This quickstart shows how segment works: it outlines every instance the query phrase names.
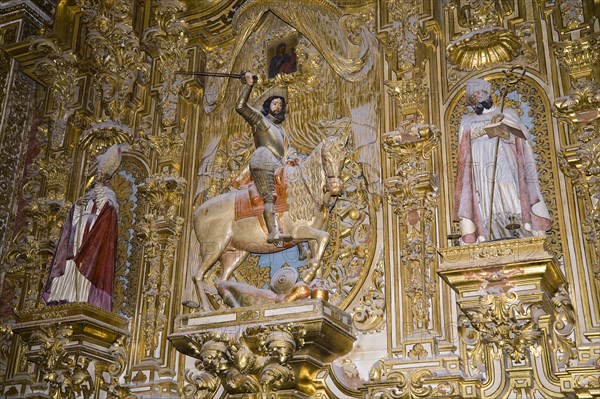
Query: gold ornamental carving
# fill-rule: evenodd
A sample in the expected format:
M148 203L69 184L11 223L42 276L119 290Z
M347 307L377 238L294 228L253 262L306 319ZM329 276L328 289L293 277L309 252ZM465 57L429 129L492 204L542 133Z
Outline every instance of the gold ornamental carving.
M404 277L405 293L410 299L410 332L426 329L430 322L431 301L436 291L436 281L433 275L436 262L435 247L432 238L432 230L434 223L434 210L437 206L438 188L438 177L430 171L428 164L433 150L440 144L439 129L429 125L416 125L407 123L396 131L385 133L383 140L384 149L396 162L394 175L385 182L385 196L401 222L400 234L404 237L401 250L402 255L399 260L405 273Z
M87 368L91 360L83 356L77 359L71 356L67 353L66 348L73 333L73 328L69 326L52 325L46 329L42 329L33 333L30 338L30 344L38 344L42 347L41 356L42 361L41 365L43 376L43 381L48 384L48 395L54 399L69 399L78 396L88 399L94 391L94 384L91 376Z
M293 358L297 351L303 347L306 330L301 324L279 325L252 327L243 330L239 338L227 334L213 333L206 333L198 334L192 337L190 343L199 360L196 366L199 371L208 375L203 378L189 373L187 379L191 382L219 378L227 391L231 394L256 394L261 395L288 387L295 379L294 372L289 363ZM183 393L186 398L195 398L201 387L197 383L184 388Z
M35 73L37 77L41 78L48 87L52 101L52 107L53 111L50 119L51 131L52 148L58 148L63 144L67 121L74 111L73 104L78 87L76 83L78 75L78 70L77 65L79 61L78 57L71 51L62 51L57 40L43 37L40 37L33 40L30 49L32 52L45 54L45 57L35 63Z
M159 98L158 107L160 111L162 127L173 126L176 121L176 114L178 97L183 87L183 76L176 73L185 69L187 58L186 50L188 42L187 32L189 27L185 21L177 18L177 14L185 11L187 7L179 0L163 0L155 3L154 10L156 25L149 28L144 33L142 41L151 52L157 56L159 62L157 69L162 81L159 91Z
M579 27L579 25L584 23L584 17L583 2L575 0L561 0L557 2L561 17L562 21L562 28L571 29L575 29Z
M444 397L455 398L458 393L458 388L456 383L451 381L449 382L445 381L439 382L431 371L426 368L415 370L394 370L392 363L389 363L384 360L379 360L374 364L369 373L369 382L365 384L366 389L366 397L370 398L391 399L404 399L437 398Z
M140 41L132 28L133 3L128 1L107 3L96 0L77 0L83 12L83 17L88 25L87 44L94 49L92 57L97 71L94 76L94 84L98 92L102 108L106 115L96 115L102 120L109 119L117 123L126 125L131 122L129 112L133 109L128 101L137 83L143 83L148 80L150 68L140 47Z
M512 31L499 27L488 28L483 31L475 31L467 33L448 45L447 49L449 60L461 71L479 70L493 63L497 64L511 61L521 54L521 43L518 37Z
M476 0L469 1L457 0L445 0L444 7L450 13L456 13L458 24L468 30L449 43L446 50L449 61L460 71L480 70L493 64L505 63L513 60L521 54L522 43L518 36L511 30L503 26L504 20L513 13L513 3L508 1Z
M361 296L359 306L353 307L352 317L353 325L359 332L377 332L382 330L385 324L385 313L386 303L385 294L384 267L383 260L380 260L373 272L372 278L372 286L365 290Z
M584 77L591 77L594 65L600 57L600 32L596 32L580 38L564 42L555 42L553 46L555 55L559 62L560 66L564 68L568 71L571 78L575 80Z
M443 258L439 274L457 293L457 303L461 312L458 319L458 329L461 346L471 374L488 381L498 370L499 364L491 359L504 359L511 369L504 387L496 388L512 395L537 389L552 398L564 397L557 379L553 380L554 387L542 386L537 382L521 386L518 381L529 373L529 364L536 361L543 363L544 374L553 374L568 371L577 357L577 350L575 342L575 311L563 276L554 257L547 250L548 246L545 237L512 240L513 251L509 253L499 248L496 256L490 253L490 248L508 245L500 242L449 248L439 251ZM491 254L483 257L477 256L484 253ZM489 391L484 395L494 395ZM580 372L573 370L575 376Z
M600 159L598 155L600 151L600 86L595 82L588 80L583 80L573 85L569 96L557 99L554 105L554 115L560 119L566 121L577 141L577 144L566 147L561 152L559 159L562 171L570 178L574 185L576 192L582 197L586 216L582 220L582 228L587 242L591 245L593 254L592 271L596 278L600 278L600 200Z

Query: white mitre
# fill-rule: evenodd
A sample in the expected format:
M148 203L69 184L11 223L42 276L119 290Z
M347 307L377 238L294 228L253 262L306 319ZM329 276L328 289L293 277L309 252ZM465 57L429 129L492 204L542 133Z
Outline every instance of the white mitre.
M115 172L119 166L121 162L121 148L119 144L115 144L110 147L102 154L98 155L96 162L97 170L105 176L112 176Z

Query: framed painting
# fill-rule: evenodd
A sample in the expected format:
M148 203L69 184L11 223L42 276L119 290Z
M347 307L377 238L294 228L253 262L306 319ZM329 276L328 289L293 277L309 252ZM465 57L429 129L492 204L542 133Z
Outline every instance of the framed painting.
M298 70L296 50L298 43L298 36L296 32L285 37L270 41L267 46L267 77L270 79L274 78L279 74L292 74Z

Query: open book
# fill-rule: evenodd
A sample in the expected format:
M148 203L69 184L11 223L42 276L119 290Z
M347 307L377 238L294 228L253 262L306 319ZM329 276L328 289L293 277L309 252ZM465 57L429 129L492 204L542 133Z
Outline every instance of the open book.
M526 136L520 128L509 122L505 118L500 121L489 125L483 128L489 138L498 137L504 139L508 139L512 135L519 137L526 140Z

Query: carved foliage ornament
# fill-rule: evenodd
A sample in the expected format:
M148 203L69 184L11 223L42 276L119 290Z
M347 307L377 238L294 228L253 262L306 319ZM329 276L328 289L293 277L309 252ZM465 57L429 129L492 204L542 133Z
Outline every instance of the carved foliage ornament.
M53 148L57 148L63 143L67 120L74 111L72 107L76 91L76 80L78 73L77 67L78 59L76 55L71 51L61 51L58 41L41 37L33 40L29 50L35 53L44 53L45 57L38 61L35 65L35 72L48 86L54 109L51 120L52 122L51 132L52 144Z
M41 348L40 364L43 374L43 379L48 385L48 396L56 399L68 399L76 397L90 398L94 391L94 383L88 368L91 359L83 356L70 355L66 350L74 329L70 326L53 325L46 328L41 328L33 332L30 339L30 344L39 344Z
M147 82L149 75L150 67L140 47L140 41L132 27L132 17L133 1L122 1L106 2L98 0L77 0L77 4L82 8L84 20L88 23L89 30L86 39L87 43L93 50L92 56L98 71L94 77L94 84L99 91L103 108L109 118L116 122L127 124L127 111L130 107L129 101L133 92L136 82Z
M380 383L368 388L368 398L396 399L437 398L451 396L457 392L458 389L455 382L445 382L429 381L435 379L433 373L426 368L422 368L415 371L411 370L401 371L397 370L393 370L393 364L385 360L380 360L373 365L370 371L369 376L370 382ZM380 387L381 383L387 383L388 387Z
M184 70L186 65L186 48L188 41L187 32L189 27L185 21L176 18L177 13L185 11L186 7L180 0L160 0L153 6L157 25L149 28L145 31L142 42L150 49L157 54L160 62L157 67L163 81L159 91L159 107L162 117L161 122L163 126L171 126L175 123L177 100L183 84L182 75L176 75L177 71Z
M184 387L182 391L185 398L202 398L207 397L217 388L219 379L229 394L237 393L262 394L289 387L295 380L295 374L289 364L298 349L303 348L306 331L303 326L294 324L282 324L284 325L249 327L236 337L232 335L212 332L194 335L190 344L198 359L195 366L201 373L186 372L186 379L190 384Z

